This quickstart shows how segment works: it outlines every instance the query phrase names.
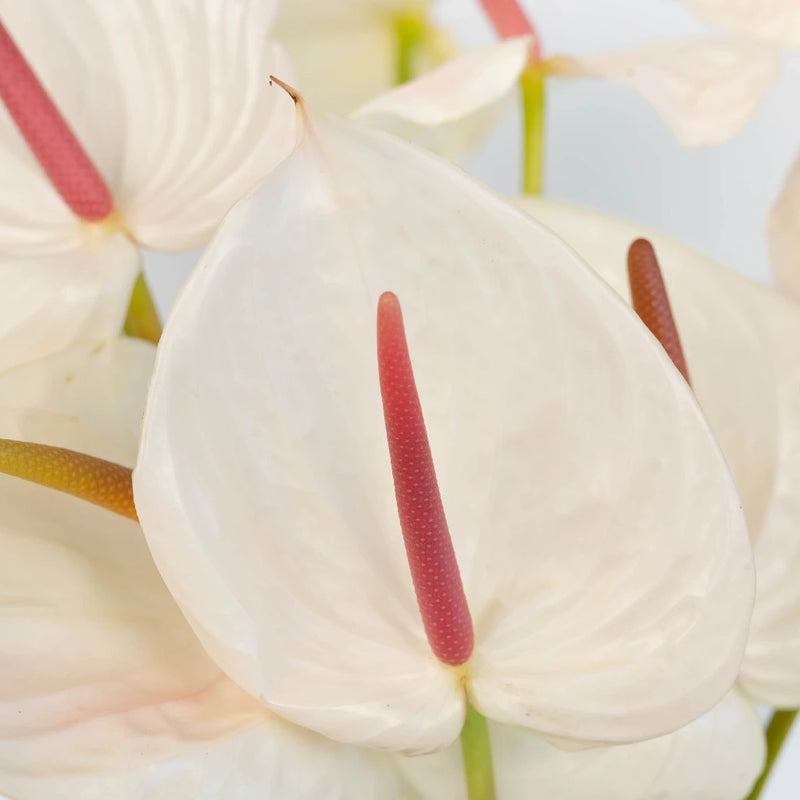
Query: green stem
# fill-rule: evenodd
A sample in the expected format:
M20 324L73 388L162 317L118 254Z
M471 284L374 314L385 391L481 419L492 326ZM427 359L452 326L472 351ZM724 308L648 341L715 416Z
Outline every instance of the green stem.
M495 800L495 792L491 750L487 720L471 706L468 705L466 719L460 736L467 787L467 794L468 800Z
M766 742L767 750L765 767L747 800L758 800L761 795L797 715L798 710L784 711L779 711L774 712L766 732Z
M140 272L136 279L132 292L127 315L124 326L124 332L129 336L136 337L157 343L160 338L162 329L158 313L151 295L143 272Z
M523 193L538 195L542 193L544 152L545 92L545 72L540 65L532 65L524 72L520 80L522 100L523 128L523 170L522 187Z
M396 54L396 84L400 85L414 78L414 63L417 50L425 37L427 29L427 22L423 13L410 13L397 17L395 21L397 49Z

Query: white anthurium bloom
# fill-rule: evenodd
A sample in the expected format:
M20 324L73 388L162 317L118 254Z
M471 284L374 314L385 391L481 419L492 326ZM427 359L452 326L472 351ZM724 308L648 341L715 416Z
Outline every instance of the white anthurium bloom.
M288 0L280 4L274 34L288 50L297 74L298 85L313 103L330 111L348 113L402 81L422 73L446 61L455 54L456 49L445 34L428 21L429 0L326 0L325 4L311 0ZM402 65L403 47L408 47L409 64Z
M772 43L788 47L800 47L800 5L794 0L687 0L688 4L698 13L712 23L728 30L732 33L747 38L759 38Z
M2 62L0 121L0 274L4 286L26 287L3 295L1 338L10 345L0 351L0 368L44 355L75 342L118 334L140 263L138 247L172 251L191 248L205 242L227 209L262 175L292 148L294 117L290 102L267 89L271 71L289 74L288 60L280 46L269 39L276 3L271 0L178 0L164 4L155 0L32 0L24 3L0 0L0 58ZM48 178L27 143L40 149L51 170ZM65 119L80 144L62 127ZM48 95L59 111L46 109ZM29 64L42 84L28 73ZM26 129L25 139L14 120Z
M69 496L4 475L0 477L0 740L0 793L14 800L144 800L357 800L414 800L416 794L402 783L395 765L383 754L335 743L279 719L225 676L208 657L161 581L137 523ZM96 346L79 346L0 375L0 436L68 447L125 464L133 463L154 348L145 342L123 339Z
M555 56L539 63L543 75L564 79L595 78L614 80L630 86L655 107L680 143L690 146L715 144L729 139L745 126L780 73L780 58L771 48L752 42L705 38L659 42L638 49L582 58ZM440 150L447 149L437 144L448 133L451 139L457 122L461 125L460 138L471 145L486 131L530 62L519 54L532 43L529 37L519 37L500 46L462 56L439 69L371 100L354 114L365 121ZM430 127L450 123L442 131Z
M138 513L159 571L210 655L231 678L283 718L336 739L407 752L432 751L454 741L464 722L466 697L488 718L573 744L634 741L673 731L719 702L738 672L753 592L749 545L732 481L690 391L636 317L555 237L451 166L388 136L350 122L308 117L301 101L302 131L295 153L228 215L166 324L151 390L133 486ZM387 450L376 356L376 304L388 289L406 304L409 341L465 601L471 614L474 648L468 660L443 663L435 657L420 614L437 583L414 592L420 569L404 553Z
M800 377L800 310L776 292L754 283L662 235L597 214L538 199L522 199L523 208L568 241L623 298L629 298L625 266L626 251L632 240L644 234L654 245L662 267L696 394L729 462L741 494L754 547L758 584L755 609L737 692L753 701L779 708L796 708L800 703L800 594L795 577L800 564ZM711 724L720 707L707 717L705 752L711 756L735 742L743 744L737 750L744 759L744 743L753 737L751 718L741 713L723 728ZM654 773L671 780L672 769ZM687 796L678 792L663 794L667 798ZM582 769L581 754L576 755L576 769ZM632 753L644 745L626 747ZM756 767L754 760L741 762Z

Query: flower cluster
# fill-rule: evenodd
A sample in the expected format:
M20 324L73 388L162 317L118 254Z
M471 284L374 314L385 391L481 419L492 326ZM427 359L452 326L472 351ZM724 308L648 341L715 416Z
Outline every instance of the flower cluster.
M795 44L800 16L793 3L693 3L727 34L588 58L544 54L541 37L514 0L481 0L502 43L462 54L422 2L267 0L0 0L0 319L0 795L13 800L213 800L529 800L744 800L773 748L753 704L769 705L785 729L800 703L800 310L792 300L754 284L655 232L536 198L502 199L442 158L473 146L495 121L510 91L521 85L525 114L526 188L540 189L543 94L550 79L609 78L628 83L653 103L685 145L717 143L740 130L779 71L780 48ZM208 244L162 329L141 268L143 250L181 251ZM793 219L800 183L794 175L776 209L773 227L783 275L800 251Z

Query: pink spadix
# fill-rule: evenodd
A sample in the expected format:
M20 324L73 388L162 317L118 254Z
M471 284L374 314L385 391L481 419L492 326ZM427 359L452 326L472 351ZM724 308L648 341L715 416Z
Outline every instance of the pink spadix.
M4 26L0 21L0 96L20 132L56 190L72 211L80 218L87 221L99 221L108 216L113 209L113 200L109 189L70 128L52 101Z
M386 292L379 298L377 318L377 342L380 385L398 512L411 574L427 638L436 657L444 663L455 666L465 663L472 653L474 641L472 623L441 499L423 415L410 360L399 301L393 293Z
M534 40L531 50L531 61L535 62L541 60L541 45L538 33L517 0L480 0L482 6L496 32L501 39L506 39L525 35L532 36Z

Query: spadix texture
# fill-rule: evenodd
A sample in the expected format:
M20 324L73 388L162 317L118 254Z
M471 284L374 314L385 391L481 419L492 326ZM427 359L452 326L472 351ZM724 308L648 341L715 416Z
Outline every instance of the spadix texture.
M381 291L394 290L405 308L406 330L442 496L474 624L476 642L467 681L473 703L487 716L571 740L628 741L664 733L696 716L720 699L736 675L753 595L750 553L732 482L688 387L638 321L557 239L447 164L381 134L344 122L305 119L304 135L294 155L229 215L184 292L167 326L154 377L134 481L137 509L160 572L209 653L232 678L282 716L335 738L409 751L428 751L452 741L460 731L465 701L459 677L432 656L422 628L400 535L382 417L375 349L375 308Z
M697 397L731 467L743 503L754 548L758 580L757 599L739 684L758 702L791 709L800 705L800 587L796 578L800 567L800 344L800 309L773 291L753 283L668 238L627 223L553 203L529 199L524 201L525 209L566 239L626 300L628 296L624 265L626 249L633 238L644 235L654 243L664 275Z
M414 793L400 793L393 766L382 755L334 744L279 720L229 680L207 656L169 594L153 564L139 527L134 522L62 494L6 476L0 476L0 795L19 800L259 800L352 800L356 797L410 800ZM120 341L72 349L0 375L0 435L70 447L130 465L135 455L143 403L154 349L141 341Z
M115 214L95 227L81 222L58 195L2 105L0 111L0 271L6 286L28 286L29 297L5 292L0 310L5 325L26 345L19 352L23 358L45 355L72 342L117 334L121 325L140 258L132 241L151 249L178 250L203 244L228 208L292 148L294 117L289 98L268 90L267 77L272 71L291 76L282 50L268 39L275 4L269 0L176 0L166 3L155 0L34 0L0 0L0 18L111 190ZM23 280L32 273L37 281Z

